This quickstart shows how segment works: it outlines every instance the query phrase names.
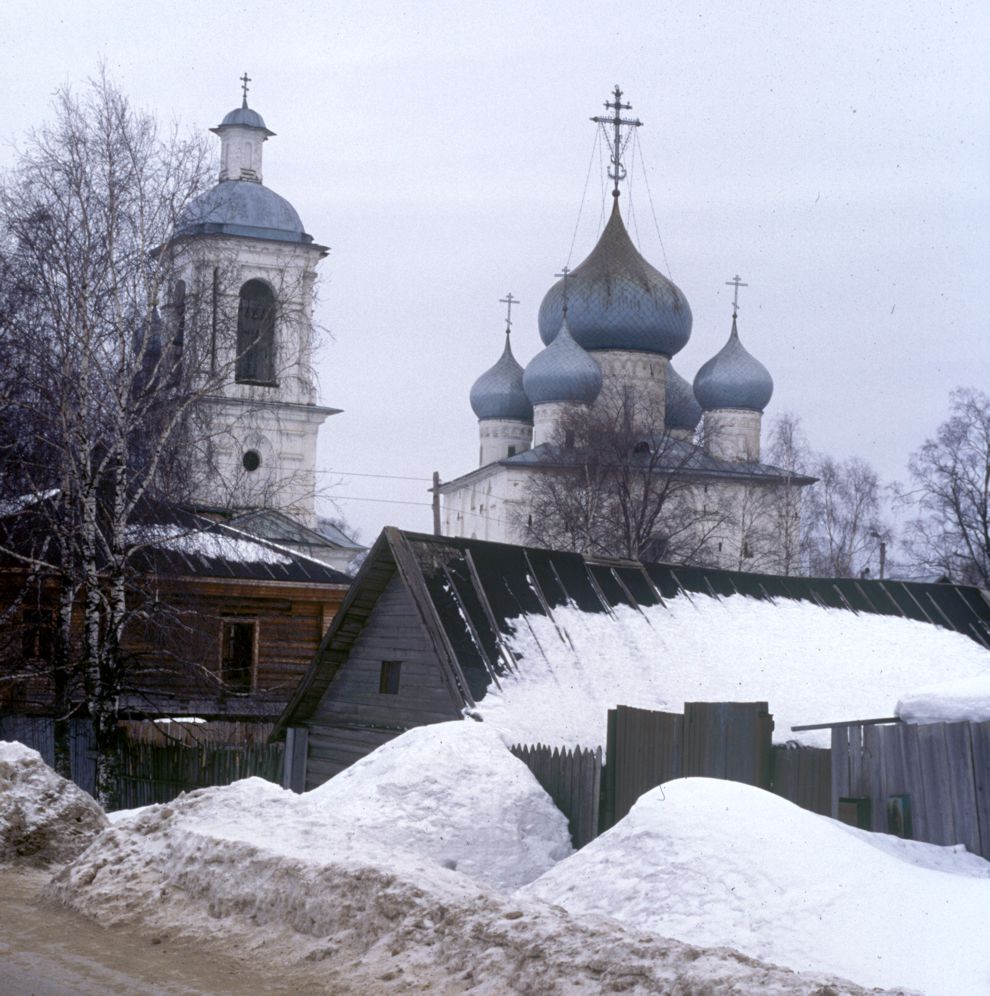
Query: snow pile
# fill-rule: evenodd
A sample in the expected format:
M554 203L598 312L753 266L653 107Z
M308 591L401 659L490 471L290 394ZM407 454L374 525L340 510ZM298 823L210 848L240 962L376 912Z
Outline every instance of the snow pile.
M771 794L736 782L683 778L648 792L614 828L520 892L558 904L575 913L613 916L634 929L652 931L702 946L731 945L751 956L806 972L833 972L866 985L916 987L931 996L990 992L990 878L968 875L961 861L951 874L919 866L920 844L906 862L885 846L874 846L834 822L803 810Z
M567 821L525 765L513 756L493 729L474 722L456 721L413 729L371 753L304 797L314 806L346 824L355 835L365 835L381 846L411 850L438 863L501 888L513 888L532 880L572 851Z
M255 778L222 788L199 790L168 805L150 806L105 832L86 852L53 879L48 895L108 926L125 921L171 935L182 934L246 959L263 956L268 964L310 965L323 990L344 993L404 991L570 994L730 991L757 993L859 993L863 990L828 977L806 977L724 949L713 951L628 930L609 920L582 921L533 899L510 896L401 848L389 846L330 816L326 807ZM504 786L497 778L490 790L494 797ZM484 782L487 772L474 770L473 777Z
M38 752L16 742L0 741L0 863L43 865L69 861L85 849L108 824L102 809L90 796L72 783L62 778L46 765Z
M957 680L929 685L901 698L896 707L896 715L906 722L915 724L947 722L990 722L990 673Z
M496 726L511 742L593 747L604 744L607 709L619 705L681 713L685 701L768 701L775 720L774 739L829 747L829 730L792 733L790 726L891 715L904 690L933 681L990 677L990 654L965 636L927 624L895 617L861 614L785 599L773 603L740 596L719 599L693 594L638 611L619 605L613 615L584 613L569 606L554 611L554 619L532 614L518 620L509 642L522 671L501 679L502 689L492 687L477 706L482 719Z

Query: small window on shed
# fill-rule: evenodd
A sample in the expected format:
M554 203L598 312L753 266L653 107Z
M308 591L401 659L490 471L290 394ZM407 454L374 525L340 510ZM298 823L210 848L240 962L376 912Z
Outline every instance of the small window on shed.
M839 801L838 814L839 821L851 826L867 830L871 829L872 817L871 799L867 797L841 797Z
M221 664L221 680L233 692L250 692L253 686L256 642L256 622L233 621L227 620L223 622L223 640Z
M401 662L393 660L386 660L381 662L379 689L379 694L398 694L400 681Z

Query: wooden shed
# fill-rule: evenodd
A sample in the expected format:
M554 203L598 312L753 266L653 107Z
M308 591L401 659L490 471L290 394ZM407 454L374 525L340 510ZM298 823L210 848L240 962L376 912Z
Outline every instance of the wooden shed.
M522 665L514 659L508 640L512 620L525 613L551 616L556 607L569 604L589 613L610 613L616 605L651 606L680 594L743 595L774 601L779 598L806 600L824 606L912 618L956 630L990 648L990 601L977 589L958 586L858 579L810 579L616 560L591 559L575 554L467 539L431 536L386 528L372 549L306 673L277 724L272 738L287 740L285 785L301 791L317 786L381 744L412 727L466 717L503 676Z

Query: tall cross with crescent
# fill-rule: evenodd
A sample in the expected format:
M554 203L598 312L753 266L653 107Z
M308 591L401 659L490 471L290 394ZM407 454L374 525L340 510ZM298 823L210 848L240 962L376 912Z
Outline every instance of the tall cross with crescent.
M733 318L737 318L738 306L738 291L740 287L748 287L747 283L742 282L738 274L732 280L726 281L726 285L734 287L733 310Z
M512 305L520 303L519 300L513 297L511 291L507 293L505 298L500 299L500 303L506 303L507 307L506 322L506 334L508 335L511 330L511 311Z
M242 84L242 90L243 94L242 107L247 109L248 105L247 103L248 83L252 81L245 71L240 80Z
M554 277L563 278L563 315L566 320L568 305L568 289L567 285L569 272L571 272L569 267L565 265L560 273L554 274Z
M620 101L623 93L617 84L613 90L614 101L605 101L604 108L615 111L611 117L597 116L589 119L602 126L610 145L612 166L608 170L608 177L614 181L613 198L619 197L619 182L626 178L627 172L621 161L622 154L632 132L628 133L623 143L620 129L624 126L630 129L641 127L642 123L638 118L632 119L621 117L621 111L631 109L631 104ZM613 136L609 137L607 131L609 125L613 131Z

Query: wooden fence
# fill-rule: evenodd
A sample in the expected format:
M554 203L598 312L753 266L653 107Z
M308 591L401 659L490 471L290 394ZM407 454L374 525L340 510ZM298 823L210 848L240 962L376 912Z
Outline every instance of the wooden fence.
M577 748L573 750L548 747L542 744L533 746L513 746L510 751L527 765L567 819L574 848L581 848L598 834L601 779L602 771L602 751L600 747L593 750Z
M968 722L915 725L886 722L836 725L832 730L832 813L863 828L943 845L964 844L968 850L990 860L990 722Z
M256 776L278 783L282 777L283 744L250 744L235 746L210 745L188 746L179 742L149 743L126 739L121 747L121 775L118 789L120 808L129 809L153 803L168 802L184 791L230 783L241 778ZM0 740L17 740L38 751L49 765L54 764L54 723L50 718L27 716L0 716ZM93 794L95 781L91 726L88 720L70 720L71 767L73 781L86 791Z
M603 767L601 750L564 750L542 746L514 746L511 751L524 761L569 821L574 846L579 848L622 818L643 793L671 779L689 776L723 778L762 787L817 813L829 814L831 797L829 751L792 745L771 746L773 722L766 702L748 703L686 703L684 715L621 706L608 712L607 757Z

